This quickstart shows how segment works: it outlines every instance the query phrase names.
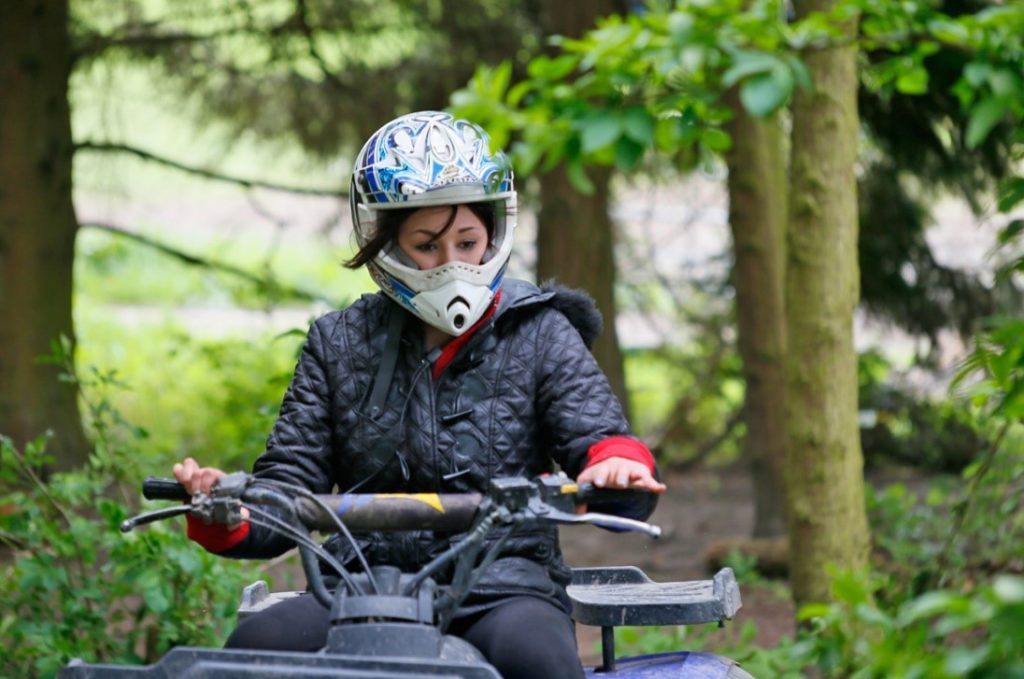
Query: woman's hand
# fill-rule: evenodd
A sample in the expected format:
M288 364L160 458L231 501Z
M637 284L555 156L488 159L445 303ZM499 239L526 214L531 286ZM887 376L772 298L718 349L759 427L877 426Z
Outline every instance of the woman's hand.
M180 463L174 465L173 472L176 479L191 495L200 492L207 494L218 479L226 475L222 470L210 467L202 467L192 457L187 457Z
M647 465L631 459L616 457L610 457L584 469L577 478L577 482L591 482L596 488L619 489L632 489L643 490L654 493L662 493L667 489L666 485L656 480Z
M192 457L187 457L180 463L174 465L173 470L174 475L180 484L187 489L190 494L201 492L207 495L218 479L227 474L220 469L209 467L202 467ZM249 517L249 510L245 507L241 507L241 516L244 523ZM226 526L230 530L238 529L238 524Z

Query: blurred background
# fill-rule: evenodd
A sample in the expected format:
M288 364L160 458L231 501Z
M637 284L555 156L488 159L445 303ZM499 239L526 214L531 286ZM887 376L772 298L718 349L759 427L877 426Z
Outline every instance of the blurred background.
M220 644L242 581L271 576L277 587L301 587L291 562L241 566L198 553L171 527L124 539L106 530L135 507L138 481L188 455L224 469L246 469L262 450L310 320L376 289L366 273L341 267L354 250L346 193L352 160L364 139L385 121L409 110L449 108L482 124L513 154L521 207L510 276L585 288L607 320L595 354L672 487L653 519L669 531L660 544L576 530L564 537L573 565L637 563L658 579L689 579L730 564L744 581L747 623L717 636L676 629L624 636L633 651L705 646L727 651L770 677L813 666L836 677L875 661L879 677L908 662L896 652L933 654L949 676L969 676L939 651L945 636L877 639L892 655L854 645L856 624L887 630L920 595L941 590L947 598L922 623L996 597L984 627L1004 614L1020 629L1021 579L1000 599L992 577L1024 572L1021 273L1024 21L1019 3L974 1L847 3L426 0L14 0L0 8L0 149L0 327L0 537L5 545L0 632L13 642L0 674L51 673L72 656L150 663L173 644ZM793 593L790 564L805 555L786 526L786 487L818 472L788 453L803 424L844 421L841 446L827 434L805 434L820 457L853 466L855 481L823 471L833 489L815 499L824 514L848 488L870 525L852 572L814 617L824 621L809 645L797 643L797 609L821 598ZM832 181L831 146L808 147L799 132L813 128L815 95L844 88L857 109L842 142L854 150L845 199L826 198L809 220L803 198ZM1021 666L1020 653L964 623L964 671ZM854 12L862 12L847 84L825 78L813 50L841 38ZM807 364L844 394L835 406L821 386L798 395ZM849 343L849 360L817 362L824 335ZM84 645L112 623L123 638ZM858 619L858 606L871 608L889 623ZM800 346L807 326L829 331ZM810 261L818 278L792 273ZM584 636L580 652L593 658L592 638ZM197 616L188 601L209 602Z

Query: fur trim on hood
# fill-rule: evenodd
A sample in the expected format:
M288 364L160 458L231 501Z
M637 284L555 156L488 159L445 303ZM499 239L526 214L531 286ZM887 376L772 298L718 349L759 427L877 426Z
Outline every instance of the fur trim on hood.
M584 291L563 286L552 279L542 283L540 287L543 292L553 293L550 303L553 307L565 315L580 334L586 346L590 348L595 340L599 337L603 329L603 318L592 297Z

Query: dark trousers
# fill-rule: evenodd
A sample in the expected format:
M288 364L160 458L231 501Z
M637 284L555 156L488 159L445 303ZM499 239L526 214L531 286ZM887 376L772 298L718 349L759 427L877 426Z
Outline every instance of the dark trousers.
M527 678L532 679L570 679L583 676L576 645L573 623L565 612L551 603L533 597L522 596L510 598L493 608L473 615L454 619L448 633L461 637L475 646L505 679ZM235 648L311 652L319 651L325 644L329 628L328 613L309 593L284 601L241 622L227 640L226 648Z

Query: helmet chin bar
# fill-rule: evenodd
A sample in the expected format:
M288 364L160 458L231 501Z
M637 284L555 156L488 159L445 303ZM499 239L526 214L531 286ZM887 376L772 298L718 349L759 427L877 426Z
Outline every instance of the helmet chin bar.
M423 321L447 334L454 336L462 335L483 316L493 298L493 292L488 286L459 280L452 280L434 289L421 292L412 297L410 302L416 313Z

